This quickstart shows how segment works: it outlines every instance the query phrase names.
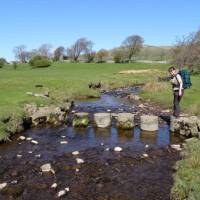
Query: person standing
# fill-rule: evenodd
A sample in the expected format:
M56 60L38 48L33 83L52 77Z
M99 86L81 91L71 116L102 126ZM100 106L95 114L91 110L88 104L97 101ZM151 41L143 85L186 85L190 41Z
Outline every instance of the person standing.
M171 80L173 92L173 98L174 96L173 103L173 116L178 117L179 117L180 113L180 102L183 96L184 92L183 85L183 81L180 74L178 73L177 69L173 66L168 69L168 70L171 76Z

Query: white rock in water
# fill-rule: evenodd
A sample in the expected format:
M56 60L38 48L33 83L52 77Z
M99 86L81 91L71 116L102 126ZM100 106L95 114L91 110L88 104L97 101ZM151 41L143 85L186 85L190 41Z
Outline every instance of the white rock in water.
M68 144L68 142L66 141L61 141L60 144Z
M30 154L34 153L32 151L28 151L29 155Z
M150 146L147 144L146 143L145 148L148 148Z
M11 180L11 184L17 184L19 182L16 180L12 181Z
M80 158L76 158L77 163L80 164L84 163L84 160Z
M75 171L78 172L79 172L79 169L77 167Z
M66 138L66 136L62 135L61 138Z
M41 154L39 154L35 155L36 158L40 158L41 156Z
M174 150L181 151L182 150L179 144L175 144L171 145L171 148L176 149Z
M29 137L25 139L28 141L33 140L31 139L33 138Z
M114 151L119 152L123 151L122 150L122 148L120 147L116 147L115 146Z
M111 149L107 148L106 147L105 151L109 151Z
M51 188L55 189L56 187L57 189L57 183L53 183L51 186Z
M57 195L58 197L62 197L62 196L66 195L66 190L63 190L59 191Z
M25 136L21 136L17 139L20 140L24 141L26 138Z
M44 172L53 172L51 173L55 174L55 172L52 168L50 163L46 163L48 164L45 164L40 167L43 173Z
M147 158L145 157L148 157L148 154L144 153L143 155L142 153L143 157Z
M70 190L68 186L67 188L66 186L65 191L69 192Z
M79 155L79 151L75 151L71 153L73 154L71 155Z
M7 183L0 183L0 190L1 190L7 186Z
M36 145L39 143L35 140L31 140L32 145L33 144L37 144Z
M111 110L109 109L107 109L107 112L111 112Z
M17 158L21 158L23 156L21 154L17 154Z
M102 146L104 146L104 143L99 144Z

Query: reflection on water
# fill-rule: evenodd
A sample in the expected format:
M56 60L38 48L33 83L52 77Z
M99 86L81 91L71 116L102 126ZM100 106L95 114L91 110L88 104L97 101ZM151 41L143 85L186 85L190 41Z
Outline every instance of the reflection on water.
M19 144L16 138L11 144L0 145L0 155L7 155L11 160L13 156L16 157L16 153L23 154L24 152L27 159L32 159L27 152L31 151L35 154L42 154L42 160L48 160L55 156L61 155L66 152L85 150L89 148L94 147L112 148L116 146L119 146L123 148L127 147L136 152L144 151L146 143L152 148L158 148L165 147L171 144L171 143L176 144L182 142L180 137L170 134L169 128L166 124L165 126L160 127L159 131L155 132L142 132L138 126L133 129L128 131L123 131L118 129L114 126L107 129L92 128L94 127L90 126L87 128L79 128L79 129L71 127L49 128L38 128L32 129L24 133L25 137L30 137L39 142L39 145L34 145L29 141L24 141ZM68 141L68 143L63 146L60 142L63 141ZM16 137L20 137L17 134Z

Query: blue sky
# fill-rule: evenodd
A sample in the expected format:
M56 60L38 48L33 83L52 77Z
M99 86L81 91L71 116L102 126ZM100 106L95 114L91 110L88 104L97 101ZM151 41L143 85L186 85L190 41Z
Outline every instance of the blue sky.
M166 1L158 0L73 0L0 0L0 24L1 28L0 39L0 57L4 57L10 60L14 60L13 48L18 45L23 44L27 46L27 51L37 47L44 43L48 43L52 44L54 48L61 45L68 48L74 41L80 37L86 37L94 41L96 50L103 48L109 49L120 45L123 40L128 36L134 34L139 34L144 38L145 44L158 45L171 45L176 41L176 37L180 37L197 30L200 26L200 1L196 0L168 0Z

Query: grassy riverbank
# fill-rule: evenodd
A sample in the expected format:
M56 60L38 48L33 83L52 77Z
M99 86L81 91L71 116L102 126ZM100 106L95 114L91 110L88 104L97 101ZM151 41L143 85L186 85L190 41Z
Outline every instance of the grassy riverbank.
M193 200L198 200L200 195L200 178L199 180L200 174L200 141L197 139L193 138L186 142L183 153L184 159L181 160L177 162L176 167L177 172L176 173L174 177L174 181L175 183L172 189L172 195L174 199L179 200L186 200L184 199Z

